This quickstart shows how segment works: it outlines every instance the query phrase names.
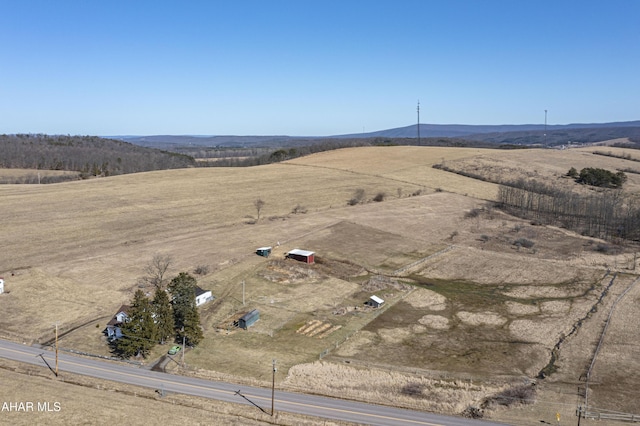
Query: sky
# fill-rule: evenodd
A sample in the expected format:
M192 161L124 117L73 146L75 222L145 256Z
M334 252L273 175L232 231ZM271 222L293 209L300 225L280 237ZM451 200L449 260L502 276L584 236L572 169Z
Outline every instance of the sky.
M640 0L312 0L174 1L0 0L0 133L37 133L83 135L266 135L323 136L376 131L416 124L419 101L421 124L544 124L546 111L548 124L594 123L640 120Z

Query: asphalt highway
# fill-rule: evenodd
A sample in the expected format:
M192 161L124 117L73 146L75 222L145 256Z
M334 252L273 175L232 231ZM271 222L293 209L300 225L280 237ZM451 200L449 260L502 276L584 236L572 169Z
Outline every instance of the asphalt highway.
M76 356L59 352L58 361L58 371L74 373L106 380L155 389L159 392L168 392L184 394L235 403L252 405L268 414L271 414L271 389L207 380L152 371L121 363ZM372 425L387 425L396 426L413 425L446 426L499 425L494 423L377 405L306 394L280 391L275 391L275 411L283 411L322 418ZM0 357L21 362L48 367L55 371L55 353L51 350L28 346L0 339Z

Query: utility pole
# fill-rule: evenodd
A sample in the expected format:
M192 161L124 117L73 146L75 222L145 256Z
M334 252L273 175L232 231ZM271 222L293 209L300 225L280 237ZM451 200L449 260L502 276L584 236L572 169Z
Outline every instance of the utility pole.
M243 279L242 284L242 301L243 307L245 304L245 282Z
M186 342L186 336L184 332L184 326L182 327L183 337L182 350L182 354L181 358L182 368L184 368L184 354L186 350L185 344Z
M578 406L578 426L580 426L580 420L582 416L582 406Z
M55 363L55 374L57 378L58 376L58 322L56 322L55 325L55 358L56 356Z
M274 413L274 403L275 383L275 374L277 370L276 365L276 359L272 359L272 395L271 414L273 417Z
M417 131L418 145L420 145L420 103L418 99L417 108Z

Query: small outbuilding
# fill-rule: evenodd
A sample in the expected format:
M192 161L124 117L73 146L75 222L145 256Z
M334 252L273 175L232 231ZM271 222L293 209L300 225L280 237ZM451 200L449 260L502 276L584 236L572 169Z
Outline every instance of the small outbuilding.
M249 327L259 320L259 310L255 309L251 311L242 316L238 321L238 325L237 326L246 330Z
M0 293L1 295L4 291L4 281L3 277L0 277Z
M313 264L315 260L315 253L312 251L303 250L299 249L295 249L290 251L286 254L286 257L309 264Z
M269 246L267 247L261 247L256 250L256 254L260 256L267 257L271 254L272 248L273 247Z
M214 299L210 290L205 290L197 286L196 285L195 292L195 302L196 306L200 306L205 303Z
M367 304L372 307L377 308L381 307L384 303L384 300L375 295L372 295L368 301Z

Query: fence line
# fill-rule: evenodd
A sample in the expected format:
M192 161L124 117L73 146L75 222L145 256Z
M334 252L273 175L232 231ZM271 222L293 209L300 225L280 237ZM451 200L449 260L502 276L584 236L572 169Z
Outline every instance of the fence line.
M449 245L448 247L419 260L415 261L410 264L393 271L392 275L396 276L404 274L408 271L424 263L433 258L441 255L455 248L455 245Z
M610 420L630 422L640 422L640 415L635 414L619 413L608 412L592 411L583 410L582 407L579 407L576 414L584 418L599 420Z
M585 398L585 416L588 408L588 404L589 382L591 373L595 364L596 359L599 352L604 341L605 336L613 314L617 304L636 284L640 280L640 276L634 280L624 292L620 294L613 304L608 315L602 332L597 346L594 353L592 360L586 375ZM633 417L635 415L630 415ZM640 421L640 418L637 420Z

